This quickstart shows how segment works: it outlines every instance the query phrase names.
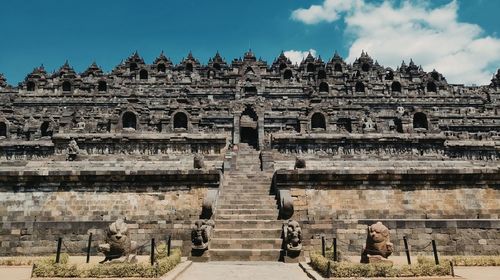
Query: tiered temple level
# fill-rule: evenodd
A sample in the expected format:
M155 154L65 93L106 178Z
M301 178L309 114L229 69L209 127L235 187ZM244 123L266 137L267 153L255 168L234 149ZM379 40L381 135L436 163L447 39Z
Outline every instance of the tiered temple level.
M66 62L56 73L48 74L42 66L34 69L18 87L12 87L0 76L0 135L1 139L0 156L4 158L40 158L61 155L72 137L88 155L119 154L136 154L151 155L175 152L193 152L218 153L228 143L245 142L257 148L274 148L284 152L297 151L304 152L321 150L339 157L356 157L362 155L401 157L463 158L496 159L498 155L498 143L500 127L500 71L494 76L490 85L477 87L449 84L438 71L426 72L412 61L395 69L383 67L364 52L353 64L347 64L337 53L327 62L309 55L298 65L294 65L283 53L269 65L249 51L243 57L227 63L218 53L203 66L191 53L176 66L163 53L151 64L146 64L136 51L110 73L105 73L94 63L79 75Z

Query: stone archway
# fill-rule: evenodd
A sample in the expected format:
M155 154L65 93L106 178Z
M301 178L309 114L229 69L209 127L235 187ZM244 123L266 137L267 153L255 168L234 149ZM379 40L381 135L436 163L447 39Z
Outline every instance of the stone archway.
M128 128L136 130L137 128L137 118L135 114L132 112L128 111L124 113L122 117L122 127L124 128Z
M414 114L413 119L413 128L416 129L423 129L427 130L428 128L428 122L426 114L422 112L418 112Z
M183 112L178 112L174 114L173 124L174 130L177 129L182 129L187 130L188 128L188 122L189 124L188 116Z
M8 128L6 122L1 121L0 124L0 137L6 137L8 136L7 131L8 133Z

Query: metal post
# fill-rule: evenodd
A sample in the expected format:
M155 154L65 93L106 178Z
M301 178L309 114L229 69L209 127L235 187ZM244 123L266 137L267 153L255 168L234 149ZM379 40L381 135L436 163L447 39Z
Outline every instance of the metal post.
M56 263L59 263L60 261L60 255L62 243L62 238L60 237L59 236L57 245L56 258Z
M406 236L403 237L403 239L405 248L406 258L407 256L407 261L408 265L411 265L411 262L410 253L407 240Z
M151 252L150 257L151 265L154 265L155 257L155 240L153 237L151 240Z
M455 277L454 268L453 262L451 261L449 262L450 264L451 273L452 277Z
M322 256L325 257L326 255L326 251L325 238L326 237L322 236Z
M90 257L91 246L92 240L92 232L91 234L90 232L88 241L87 252L86 263L89 263Z
M327 268L326 277L329 278L331 277L331 262L328 260Z
M336 263L338 261L337 252L337 239L335 238L333 238L333 259Z
M171 235L169 235L167 241L167 256L170 256L171 252Z
M439 265L439 260L437 251L436 246L436 244L435 240L432 240L432 245L434 256L436 266L437 265Z

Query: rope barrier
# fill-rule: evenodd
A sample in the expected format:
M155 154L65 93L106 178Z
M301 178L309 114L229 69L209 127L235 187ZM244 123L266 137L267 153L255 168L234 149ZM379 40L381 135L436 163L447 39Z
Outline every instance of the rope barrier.
M431 241L426 245L421 247L410 245L410 248L413 250L418 251L422 251L429 247L432 243L432 241Z
M416 252L421 251L429 251L431 248L432 241L429 241L428 243L422 246L410 245L411 252L412 251ZM359 250L360 251L365 250L364 247L364 246L355 245L350 243L350 242L342 240L339 240L337 237L337 243L352 247L357 250L358 248ZM327 249L331 250L334 248L330 247L327 247ZM328 245L328 241L330 240L325 239L325 240Z
M70 249L72 246L72 245L63 240L62 243L63 247L64 246L66 253L70 254L77 253L84 253L84 251L82 251L87 249L87 247L83 247L83 249L74 248ZM148 245L150 241L147 241L143 244L135 248L135 251L142 249ZM122 256L121 254L119 255L107 255L111 257L115 257ZM161 252L158 252L157 247L156 245L155 247L155 251L159 254ZM167 249L165 248L162 253L165 253ZM81 242L79 241L73 241L76 242Z

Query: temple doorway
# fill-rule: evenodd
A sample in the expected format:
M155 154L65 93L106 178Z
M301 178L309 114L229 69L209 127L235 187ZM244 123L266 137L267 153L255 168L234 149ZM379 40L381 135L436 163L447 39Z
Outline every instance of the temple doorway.
M258 133L257 129L252 128L248 127L241 127L240 132L241 143L246 143L250 146L256 149L258 149Z
M258 117L254 110L248 105L243 112L240 118L240 143L246 143L250 146L254 147L255 149L259 149L258 132L258 122L257 124Z

